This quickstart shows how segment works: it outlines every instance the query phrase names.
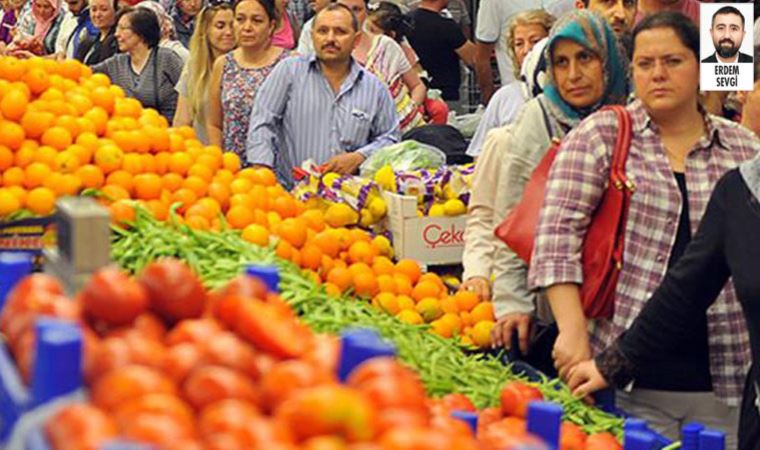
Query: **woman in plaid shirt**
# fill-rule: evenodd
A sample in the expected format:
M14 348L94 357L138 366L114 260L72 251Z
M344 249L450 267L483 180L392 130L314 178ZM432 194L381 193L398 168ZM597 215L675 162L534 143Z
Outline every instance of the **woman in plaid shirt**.
M699 62L699 31L684 15L668 12L650 16L638 24L633 35L632 77L637 99L627 107L632 119L633 136L626 167L627 176L635 184L626 227L624 264L618 280L613 318L588 323L582 312L578 287L583 281L580 251L588 225L606 187L610 159L618 126L614 112L599 112L590 116L566 137L551 169L529 274L530 286L545 289L560 331L552 357L564 379L575 365L605 348L627 329L664 277L665 272L679 258L704 213L711 191L723 174L759 153L760 141L747 130L734 123L706 114L698 104ZM694 420L725 431L729 436L729 448L734 448L739 404L749 360L748 335L731 282L727 284L716 302L703 317L698 317L676 351L652 355L651 363L639 368L637 379L617 394L618 406L630 413L648 420L655 429L674 439L683 424Z

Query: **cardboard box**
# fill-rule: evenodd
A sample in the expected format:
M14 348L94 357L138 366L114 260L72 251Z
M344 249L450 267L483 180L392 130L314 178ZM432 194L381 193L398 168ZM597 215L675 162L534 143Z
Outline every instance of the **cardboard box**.
M446 217L418 217L416 197L406 196L384 192L384 196L388 205L388 229L392 232L394 252L397 259L406 258L411 258L425 265L432 265L455 264L461 263L464 246L464 234L466 222L466 216Z

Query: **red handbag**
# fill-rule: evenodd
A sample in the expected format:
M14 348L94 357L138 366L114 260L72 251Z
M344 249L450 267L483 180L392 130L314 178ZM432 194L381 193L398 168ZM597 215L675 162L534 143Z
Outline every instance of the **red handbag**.
M618 104L603 108L615 111L618 119L618 132L611 160L608 186L594 214L584 239L581 259L583 270L583 283L580 290L583 310L587 318L596 319L611 317L614 310L614 300L617 281L623 260L625 228L630 201L635 186L626 178L625 167L631 140L631 119L627 110ZM560 143L555 139L546 154L535 169L526 185L521 200L495 230L495 236L507 244L518 256L529 264L533 249L549 173Z

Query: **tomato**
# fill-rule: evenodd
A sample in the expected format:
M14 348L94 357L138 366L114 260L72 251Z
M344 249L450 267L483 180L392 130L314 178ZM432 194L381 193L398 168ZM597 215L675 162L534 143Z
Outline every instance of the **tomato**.
M500 407L489 407L481 410L478 415L478 424L477 435L482 434L488 426L501 420L503 417Z
M44 429L50 444L54 450L95 450L99 448L105 443L117 436L117 428L115 423L101 410L89 404L75 403L64 407L52 416L46 423Z
M127 339L114 337L102 340L92 354L85 353L85 377L88 382L92 383L105 374L110 372L116 369L125 367L131 364L131 350L126 340Z
M17 309L15 312L4 315L5 321L2 332L6 336L9 346L14 347L17 341L27 330L34 329L34 324L40 316L54 317L61 320L72 321L78 321L81 317L81 311L78 304L65 296L45 291L30 291L24 299L25 301L22 308Z
M459 450L454 447L448 435L438 432L433 431L427 428L411 426L404 426L394 428L383 434L380 440L380 445L383 450Z
M483 431L478 433L478 441L485 450L512 450L520 448L526 444L540 445L541 441L527 433L525 420L513 417L508 417L486 427Z
M376 407L381 409L388 408L399 408L423 411L427 411L426 398L426 394L423 386L415 378L411 378L400 376L389 376L387 377L378 377L364 382L356 388L366 394Z
M421 411L415 410L395 408L386 408L378 412L378 433L382 434L396 427L413 426L426 427L430 426L430 416Z
M446 395L441 398L442 403L446 410L450 412L457 411L461 411L476 412L477 410L475 406L472 402L466 395L459 393L452 393Z
M310 345L306 353L302 358L306 361L324 369L330 373L337 373L340 356L340 340L337 336L321 333L314 335Z
M183 384L183 395L198 411L211 404L224 399L238 399L248 401L255 405L260 404L260 393L254 383L241 372L221 366L201 366L191 372Z
M526 418L529 403L533 401L539 401L543 400L543 394L536 388L519 381L513 381L506 384L501 391L500 397L502 412L505 416L516 416L522 418Z
M434 416L431 420L431 428L440 432L458 436L462 436L474 438L474 433L468 424L462 420L449 416Z
M108 411L112 411L127 400L147 394L158 393L176 395L177 391L172 381L163 374L154 369L136 365L131 365L116 369L104 375L96 381L91 391L91 397L94 404Z
M317 436L331 434L342 437L350 441L364 441L371 440L375 435L377 427L377 420L375 408L369 399L356 390L336 384L330 384L305 389L298 392L280 405L276 412L276 417L295 433L299 441Z
M127 335L125 339L130 348L130 359L131 363L155 368L160 370L163 366L167 349L159 342L137 333L132 333Z
M232 295L247 298L257 298L255 299L265 300L268 292L267 285L258 278L246 275L240 275L229 281L223 288L222 288L212 293L213 297L223 298Z
M165 448L176 442L195 438L193 426L188 427L186 423L181 419L177 417L169 415L147 412L142 412L133 415L127 420L120 423L120 428L121 436L128 440L144 443L153 444L161 448Z
M12 315L20 311L28 310L30 306L28 297L30 293L36 293L43 292L54 295L63 295L64 291L63 287L59 280L51 275L42 273L35 273L24 278L13 287L7 295L4 307L0 316L0 331L4 330L5 322L8 320L7 315Z
M140 277L140 283L148 293L151 309L170 322L174 322L184 319L197 318L201 316L207 300L207 294L199 279L188 266L179 260L166 258L150 263L143 271Z
M205 351L199 346L193 343L184 342L169 348L164 354L164 358L162 362L162 371L177 383L182 383L190 372L205 361Z
M589 435L586 441L586 450L622 450L622 447L616 437L612 434L607 432Z
M319 436L307 440L300 446L304 450L348 450L348 446L344 439L333 436Z
M347 384L351 386L359 386L366 381L372 379L379 377L381 378L401 376L406 377L416 377L416 374L392 357L375 357L364 362L355 368L350 374L347 380Z
M165 344L172 346L182 343L191 343L205 347L215 336L223 330L217 321L210 319L192 319L190 320L184 320L178 323L165 337Z
M560 435L560 450L584 450L585 448L587 436L580 427L570 422L565 421L561 424Z
M244 374L253 380L257 380L260 375L259 369L256 363L256 353L250 345L231 332L221 332L208 342L205 349L207 360L210 364L222 366L237 370Z
M261 415L257 407L251 403L243 400L235 399L225 399L214 403L203 409L200 414L198 424L198 428L201 435L208 436L218 433L227 433L239 431L243 429L252 421Z
M305 353L309 346L311 335L310 329L291 318L286 318L279 314L276 308L259 300L248 299L239 305L236 329L237 333L257 348L267 352L273 356L285 359L299 357Z
M178 397L174 395L158 393L144 395L131 399L127 400L117 407L114 414L114 417L120 429L125 429L128 423L134 420L136 416L147 413L157 415L170 416L177 420L182 426L193 430L195 426L195 420L193 412L189 405Z
M120 327L109 331L107 337L123 337L128 334L138 334L150 339L158 341L163 341L167 331L165 326L161 320L154 314L149 312L141 314L129 325L124 327Z
M211 307L213 311L213 316L228 328L235 329L237 322L239 311L241 309L241 305L246 302L246 297L235 295L229 295L213 299L213 306Z
M268 372L263 375L260 385L262 392L263 405L270 411L272 411L295 392L305 388L336 381L332 374L301 360L289 360L275 364Z
M145 312L148 306L148 297L145 290L135 281L116 267L108 267L96 271L81 292L83 310L91 318L102 321L109 325L124 325L132 323L136 317Z

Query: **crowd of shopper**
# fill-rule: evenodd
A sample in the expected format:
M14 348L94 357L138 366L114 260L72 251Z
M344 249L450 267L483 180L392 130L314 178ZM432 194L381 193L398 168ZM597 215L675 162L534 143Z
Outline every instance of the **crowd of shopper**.
M755 299L760 293L756 260L760 246L760 80L753 91L703 94L699 89L699 2L695 0L479 0L475 11L468 0L142 0L2 0L0 22L0 54L19 57L74 58L109 76L126 94L155 109L176 126L193 126L200 141L237 154L245 164L272 167L283 184L292 184L291 168L310 160L340 174L353 173L374 151L401 140L404 133L432 124L446 123L448 111L465 112L462 71L473 70L486 111L466 153L477 160L466 228L463 287L493 302L497 321L492 335L495 346L511 348L515 341L524 354L544 352L531 341L538 323L556 329L544 358L581 396L612 385L619 407L646 420L659 431L673 438L684 423L695 420L729 433L729 448L751 449L760 439L760 413L754 405L760 388L760 369L751 363L760 355ZM634 188L625 225L625 247L610 317L587 319L581 304L583 242L606 187L619 123L606 105L623 105L632 121L632 137L625 171ZM529 178L553 142L561 142L550 172L530 264L494 236L494 229L520 201ZM715 51L722 59L752 60L759 78L760 27L742 19L742 35L754 40L755 55L736 54L733 47ZM719 14L736 15L738 11L724 8Z

